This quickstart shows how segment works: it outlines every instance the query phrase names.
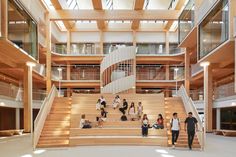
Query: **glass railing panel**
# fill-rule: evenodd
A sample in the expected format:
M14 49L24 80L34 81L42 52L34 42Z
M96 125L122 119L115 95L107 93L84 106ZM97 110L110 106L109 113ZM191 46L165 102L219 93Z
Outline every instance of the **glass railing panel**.
M228 0L223 0L219 2L215 7L207 16L201 23L199 26L199 59L203 58L205 56L211 52L213 50L219 46L229 38L229 7Z
M187 36L194 26L195 24L195 19L194 21L195 17L195 4L194 0L189 0L187 4L179 17L178 22L178 27L179 39L179 43L181 43L186 36Z
M101 54L100 49L100 47L98 43L75 43L71 44L70 48L71 46L70 52L67 52L67 44L63 43L59 43L57 44L53 44L51 50L52 48L52 52L65 55L92 55Z
M19 4L16 3L20 3L12 0L11 0L9 0L8 3L8 39L18 46L18 47L22 49L31 56L37 60L38 58L38 42L37 25L35 21L31 17L25 10L25 9L20 8L19 6L24 7Z
M231 83L230 83L223 85L220 86L215 88L214 91L214 99L217 99L231 96L236 95L235 90L234 92L235 87L234 86L234 82L233 82Z
M139 80L183 80L184 78L184 69L181 65L181 67L174 67L170 66L169 71L170 72L165 71L167 70L165 66L161 65L155 65L157 66L151 65L138 65L136 68L136 79ZM177 71L174 69L178 69Z
M104 43L103 46L103 52L104 54L108 54L119 48L124 47L128 47L134 45L131 43Z

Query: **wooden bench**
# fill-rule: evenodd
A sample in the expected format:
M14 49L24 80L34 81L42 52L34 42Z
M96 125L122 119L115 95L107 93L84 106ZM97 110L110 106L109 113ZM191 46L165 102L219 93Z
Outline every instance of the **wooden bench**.
M236 137L236 130L217 130L214 132L216 135L220 135L227 136Z

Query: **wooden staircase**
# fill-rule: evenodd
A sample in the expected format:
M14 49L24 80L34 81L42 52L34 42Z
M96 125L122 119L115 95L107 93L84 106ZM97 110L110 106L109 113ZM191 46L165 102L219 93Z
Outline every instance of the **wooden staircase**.
M165 119L166 125L168 129L167 133L168 137L168 146L172 146L171 141L170 121L172 119L172 115L175 111L176 112L178 113L178 117L180 120L181 124L181 128L179 136L176 147L188 147L187 134L184 130L184 122L187 116L182 100L180 97L167 97L169 98L165 98L165 114L166 118ZM200 148L200 145L196 135L195 135L193 143L193 148Z
M47 147L65 147L69 146L70 125L71 107L71 98L60 97L56 97L53 102L53 104L49 115L48 115L44 125L43 131L42 132L37 146L38 148Z
M87 145L156 145L167 146L167 141L166 130L161 130L149 129L149 137L141 137L141 121L120 121L121 114L118 109L114 110L111 106L113 100L115 95L109 94L103 95L107 102L107 106L106 110L108 113L106 122L104 122L103 128L98 128L94 127L90 129L80 129L79 126L80 119L82 114L86 114L86 119L90 120L95 127L96 123L96 118L100 113L100 111L95 110L95 105L97 100L100 96L100 94L87 95L86 94L82 94L78 95L74 95L72 98L71 123L70 136L70 146ZM137 107L138 102L141 101L144 107L144 113L147 113L151 124L155 122L157 117L158 113L164 114L164 96L161 94L145 95L137 94L135 95L125 94L120 95L121 99L126 98L129 104L133 101Z

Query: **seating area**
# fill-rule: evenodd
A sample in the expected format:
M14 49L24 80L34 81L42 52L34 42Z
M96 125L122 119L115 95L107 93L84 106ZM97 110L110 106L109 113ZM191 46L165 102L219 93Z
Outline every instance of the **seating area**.
M236 131L234 130L216 130L214 133L217 135L221 135L225 136L236 137Z
M167 129L157 129L149 128L149 137L142 137L141 130L141 121L139 120L131 121L129 115L127 115L128 121L121 121L120 118L122 115L118 108L113 110L112 106L112 102L114 98L114 95L108 94L103 95L107 102L106 111L108 112L107 119L103 124L102 128L97 127L97 122L96 117L100 115L100 111L95 108L97 101L101 95L99 94L95 94L91 95L87 94L73 94L71 100L68 98L56 98L53 103L51 111L47 118L46 122L37 147L51 147L66 146L89 145L152 145L167 146ZM164 94L154 94L150 95L146 94L123 94L119 96L121 99L125 98L130 106L130 102L134 102L137 108L138 102L142 102L143 106L143 113L147 114L151 125L155 123L159 113L165 117L164 98ZM92 128L86 129L80 129L80 123L81 115L86 114L86 119L90 121L92 125Z
M124 94L120 95L121 99L125 98L130 106L131 102L134 102L137 108L138 102L142 102L143 108L143 114L147 114L151 127L156 121L158 114L162 114L164 118L164 129L159 129L149 128L148 135L147 137L143 137L141 131L141 121L137 119L132 121L130 116L126 114L128 119L127 121L121 121L120 118L122 114L119 110L119 108L115 109L111 106L115 95L111 94L105 94L103 95L106 100L106 106L107 118L102 127L98 127L97 117L99 116L101 111L96 109L96 103L102 94L73 94L72 98L67 98L59 97L55 98L51 111L47 118L37 147L61 147L59 146L67 147L74 146L97 145L148 145L171 146L171 142L170 121L174 112L177 112L181 123L181 128L179 138L176 147L188 147L187 140L187 134L184 130L184 121L187 116L183 104L181 97L174 97L164 98L164 94ZM86 120L90 122L92 128L80 128L80 122L82 114L86 116ZM196 134L193 143L193 148L201 148L197 137Z

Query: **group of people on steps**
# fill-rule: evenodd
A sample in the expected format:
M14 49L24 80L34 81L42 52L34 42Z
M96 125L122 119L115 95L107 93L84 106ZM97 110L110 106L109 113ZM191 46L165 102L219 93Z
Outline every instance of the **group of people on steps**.
M136 109L135 104L136 103L132 102L131 103L129 107L127 100L123 98L123 103L121 103L121 99L120 99L119 95L116 95L113 101L111 106L115 111L118 107L122 115L120 119L122 121L127 121L128 119L126 115L126 111L131 121L140 120L141 120L142 136L147 138L148 134L148 129L152 128L157 129L164 129L164 119L162 115L163 114L158 114L158 117L156 121L153 125L150 125L150 123L147 114L143 114L143 107L141 102L138 102L138 105ZM184 129L187 133L188 137L188 145L190 150L192 150L192 144L194 139L195 133L198 129L197 124L198 122L195 117L193 117L191 112L189 112L187 117L184 122ZM172 136L172 148L175 149L181 128L181 123L177 113L173 113L173 117L170 121L170 128ZM98 100L96 104L96 110L100 110L101 111L100 115L96 117L97 125L97 127L103 127L103 122L105 122L107 117L108 112L104 109L108 106L106 100L102 95ZM81 117L80 126L80 128L91 128L92 126L90 121L85 119L84 113Z

